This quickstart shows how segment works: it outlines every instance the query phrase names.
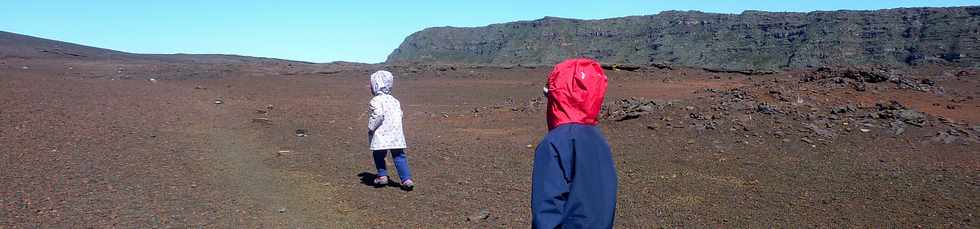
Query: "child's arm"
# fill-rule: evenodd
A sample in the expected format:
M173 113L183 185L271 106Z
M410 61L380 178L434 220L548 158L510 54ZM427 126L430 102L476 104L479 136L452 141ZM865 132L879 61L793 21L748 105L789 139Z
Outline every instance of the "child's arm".
M560 154L553 148L550 142L545 140L540 143L537 148L535 154L532 176L532 228L555 228L561 225L565 212L565 204L567 200L569 192L569 187L565 177L565 170L567 166L563 166L561 162Z
M368 128L369 132L373 132L382 124L384 117L383 113L380 108L379 104L377 104L372 100L369 104L369 111Z

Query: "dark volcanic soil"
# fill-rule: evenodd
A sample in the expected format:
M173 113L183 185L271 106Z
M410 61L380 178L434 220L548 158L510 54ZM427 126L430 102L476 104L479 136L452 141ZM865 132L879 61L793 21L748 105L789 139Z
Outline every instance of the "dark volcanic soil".
M411 165L419 186L409 193L394 187L377 188L361 183L374 174L365 128L369 68L315 73L283 73L282 69L250 68L220 65L126 65L124 78L114 62L93 62L68 68L60 62L33 62L29 59L5 59L0 70L0 227L375 227L526 227L530 224L529 198L532 148L546 132L540 88L549 69L390 67L397 76L394 93L403 104ZM883 226L980 227L980 140L980 80L976 69L930 67L890 76L898 78L882 82L858 82L847 75L805 70L753 76L688 70L607 71L611 80L602 127L612 146L621 182L616 224L622 227L878 227ZM307 137L296 137L296 129L307 130Z

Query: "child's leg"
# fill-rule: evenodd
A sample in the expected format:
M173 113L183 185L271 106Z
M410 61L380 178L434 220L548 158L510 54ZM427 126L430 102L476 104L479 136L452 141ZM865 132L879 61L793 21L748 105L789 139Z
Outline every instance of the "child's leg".
M378 173L377 175L378 177L387 176L387 170L385 160L385 158L387 154L387 150L375 150L374 149L373 154L374 163L377 169Z
M403 182L411 179L411 174L407 160L407 158L405 154L404 149L392 149L391 151L394 159L394 163L398 172L401 181Z

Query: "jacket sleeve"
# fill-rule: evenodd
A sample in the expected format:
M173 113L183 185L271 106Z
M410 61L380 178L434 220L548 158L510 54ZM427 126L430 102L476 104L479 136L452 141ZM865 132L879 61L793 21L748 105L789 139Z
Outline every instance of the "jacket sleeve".
M369 107L368 128L369 132L373 132L381 125L384 118L383 112L380 108L380 104L377 104L375 100L373 100L369 103Z
M535 153L534 164L532 175L532 193L531 197L532 217L532 228L548 228L548 229L560 227L564 216L565 204L568 198L569 190L569 185L565 177L565 172L561 162L560 154L554 146L548 141L542 141L538 146Z

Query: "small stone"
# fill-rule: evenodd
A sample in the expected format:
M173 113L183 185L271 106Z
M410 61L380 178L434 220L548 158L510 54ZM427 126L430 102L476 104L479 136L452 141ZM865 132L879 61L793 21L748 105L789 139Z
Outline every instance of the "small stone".
M223 100L219 99L216 99L214 102L214 104L223 104Z
M528 148L532 148L535 146L533 144L529 144L525 146Z
M287 209L285 208L280 208L276 211L279 213L285 213Z
M489 210L484 208L485 209L480 209L478 213L475 215L467 217L467 221L476 221L486 219L488 218L490 214Z
M257 123L267 124L272 124L272 120L271 120L268 118L254 118L253 117L252 122Z
M299 137L303 137L307 136L307 130L303 129L297 129L295 132L296 136Z
M926 117L924 113L919 112L912 110L904 110L900 112L899 111L898 116L899 118L906 123L919 127L923 127L924 126L926 121Z
M870 129L862 128L858 130L861 130L859 131L866 133L871 131Z
M780 112L774 107L764 103L757 105L756 110L757 112L765 114L775 114Z

